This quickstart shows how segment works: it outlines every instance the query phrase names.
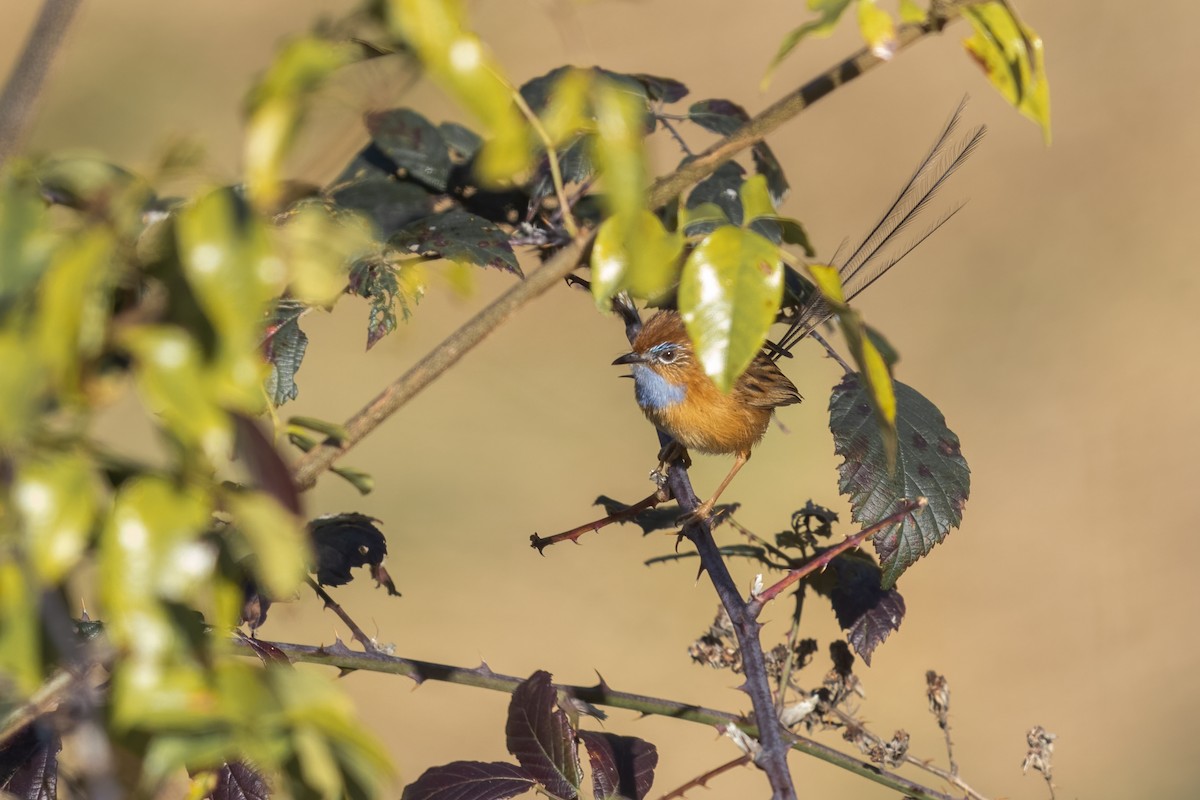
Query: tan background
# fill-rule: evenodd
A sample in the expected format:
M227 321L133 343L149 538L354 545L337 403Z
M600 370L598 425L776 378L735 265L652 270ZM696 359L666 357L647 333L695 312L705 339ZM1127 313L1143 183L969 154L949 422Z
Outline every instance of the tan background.
M922 45L821 103L771 139L794 185L786 210L804 221L823 255L862 232L899 186L961 95L972 94L966 120L992 128L984 145L941 198L971 200L965 211L866 298L861 307L903 353L899 376L933 398L961 438L975 478L963 528L900 581L910 615L861 676L868 690L862 713L880 733L907 728L916 754L943 759L938 732L924 708L923 671L932 667L950 676L958 760L966 779L990 797L1044 797L1041 780L1020 774L1026 728L1038 723L1059 734L1056 762L1060 798L1196 797L1200 790L1200 750L1193 733L1200 704L1195 481L1200 283L1194 262L1200 194L1195 3L1129 4L1023 0L1018 7L1048 43L1056 141L1048 151L1035 128L1006 107L961 53L962 25ZM384 519L403 599L387 601L362 584L339 593L353 613L401 654L520 675L545 667L560 681L590 683L598 669L615 688L735 709L748 707L732 676L689 665L684 649L711 619L715 597L687 566L644 568L641 560L670 549L671 541L618 528L536 557L526 540L587 520L598 492L632 500L646 492L655 439L608 362L624 347L617 323L592 313L586 297L562 287L531 306L345 460L377 475L379 490L363 500L337 479L325 479L310 499L310 514L355 509ZM347 8L336 0L176 3L106 0L85 3L43 103L32 146L42 150L85 146L141 167L172 134L196 135L210 146L209 177L227 179L236 165L241 93L282 35L302 29L315 11ZM729 97L757 109L850 51L852 35L804 45L763 96L756 83L780 35L804 16L799 3L654 0L587 4L475 0L472 13L512 78L521 81L568 61L679 77L700 97ZM348 299L333 314L305 320L313 344L301 375L301 400L284 411L341 420L510 282L487 274L468 300L436 282L412 324L364 355L364 305ZM354 674L345 683L409 780L428 766L459 758L501 759L506 696L473 689ZM808 498L840 508L823 404L837 369L810 351L789 373L812 401L783 413L790 435L775 430L731 490L744 524L768 535ZM608 728L660 744L659 792L736 755L732 745L701 726L614 713ZM308 598L272 612L266 636L328 642L342 627ZM886 792L818 762L792 757L802 797L886 797ZM349 128L366 107L390 95L387 72L367 72L324 105L326 126ZM0 8L0 69L5 69L33 17L34 1L9 1ZM746 769L693 796L765 796L761 777ZM437 119L457 114L425 86L404 98ZM353 135L309 145L314 164L344 158ZM808 605L810 632L825 642L837 632L823 602ZM709 457L693 473L701 492L711 488L728 465Z

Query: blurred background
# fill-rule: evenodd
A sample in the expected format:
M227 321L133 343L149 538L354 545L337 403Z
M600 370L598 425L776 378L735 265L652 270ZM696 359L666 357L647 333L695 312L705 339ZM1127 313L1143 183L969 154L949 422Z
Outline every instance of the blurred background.
M1200 388L1200 273L1194 263L1200 202L1200 108L1195 101L1197 5L1159 2L1140 14L1127 5L1019 0L1018 12L1046 41L1054 124L1053 146L1003 102L962 53L967 27L959 23L822 101L770 139L794 187L784 212L803 220L822 257L864 232L895 194L963 94L972 96L964 122L990 126L984 145L942 193L934 208L969 199L964 211L865 296L859 307L902 353L898 376L940 405L974 473L963 527L900 580L909 616L859 673L867 692L860 714L884 738L900 727L912 733L911 753L945 763L941 735L926 708L923 673L934 668L950 679L956 757L964 779L989 797L1046 797L1040 776L1020 774L1026 731L1037 723L1058 735L1054 771L1060 797L1194 797L1200 794L1200 761L1192 730L1200 707L1200 646L1196 638L1200 511L1192 470L1200 440L1196 395ZM712 621L716 595L690 564L644 567L643 560L672 550L673 538L618 527L536 556L527 540L585 522L601 492L630 502L647 494L657 442L610 361L626 348L619 323L595 313L587 295L563 286L531 305L343 460L376 476L378 491L365 498L329 475L307 499L310 515L355 509L383 520L401 599L387 599L360 580L337 595L364 627L403 655L523 676L544 667L560 682L593 684L598 670L614 688L734 710L749 709L736 676L690 664L685 649ZM193 136L208 148L203 180L228 180L237 174L242 94L284 36L306 29L317 14L344 14L351 0L210 0L203 5L109 0L84 3L43 95L30 150L92 150L133 168L148 168L171 139ZM796 2L472 0L475 24L516 83L568 62L676 77L689 85L692 100L726 96L755 112L858 47L852 23L831 39L804 42L763 94L757 84L781 34L807 17ZM436 278L411 323L365 354L365 304L347 297L332 314L305 317L311 347L299 377L301 396L281 411L341 421L509 284L510 278L486 273L466 298ZM504 760L505 694L354 673L343 681L369 726L386 741L405 781L430 766L458 759ZM726 496L743 504L737 519L760 535L774 534L808 498L842 512L825 404L839 369L810 345L787 371L810 401L788 409ZM326 178L359 146L361 113L390 104L412 104L433 119L467 119L431 87L386 66L359 71L326 95L295 172ZM661 753L655 796L737 755L732 744L705 727L613 711L605 728L654 741ZM349 635L313 597L273 609L264 637L318 643ZM887 797L890 793L822 763L792 755L800 796ZM25 0L0 7L0 71L14 59L39 4ZM820 639L823 651L798 680L815 686L828 666L824 647L840 633L823 600L806 604L806 634ZM764 778L744 768L689 796L762 797ZM700 457L692 478L705 496L729 467L726 459ZM782 634L788 606L768 610L767 644ZM152 446L146 429L113 427L134 448ZM140 414L132 398L113 410L115 427ZM678 152L660 145L657 171L673 168ZM735 564L740 585L749 586L753 571Z

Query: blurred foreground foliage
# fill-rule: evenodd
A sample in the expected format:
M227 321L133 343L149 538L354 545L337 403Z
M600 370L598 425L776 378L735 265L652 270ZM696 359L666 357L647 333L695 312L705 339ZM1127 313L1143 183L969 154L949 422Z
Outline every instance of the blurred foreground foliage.
M231 644L264 623L271 602L290 599L305 585L342 585L362 565L393 594L383 535L362 515L308 521L291 477L283 442L303 452L344 436L337 424L279 417L278 408L297 396L306 346L303 319L351 295L366 299L368 348L415 312L431 262L500 270L519 280L528 265L591 233L590 288L599 309L625 294L654 305L679 304L708 376L727 391L765 343L772 323L823 298L857 336L854 354L868 381L839 388L834 409L863 430L838 440L856 467L843 490L861 492L864 473L879 485L916 474L884 468L897 459L891 365L842 307L838 272L815 268L816 288L798 269L813 254L802 224L778 213L790 185L767 144L754 146L750 173L733 161L661 208L647 208L645 139L657 133L679 138L678 125L727 136L751 119L739 105L719 97L677 106L689 93L684 83L665 77L565 66L515 87L469 28L459 3L434 0L372 1L348 20L287 43L247 96L243 181L181 197L161 196L187 154L171 154L153 175L138 175L99 159L34 155L5 165L0 177L0 749L0 787L23 797L53 796L60 741L90 729L104 732L97 757L79 760L80 779L91 796L111 797L115 786L153 793L186 769L196 796L266 795L275 787L294 797L378 797L392 775L387 756L331 683L258 644L261 666L235 657ZM327 187L286 181L282 167L315 91L342 66L374 57L413 59L476 116L480 132L406 108L373 110L363 118L370 141ZM648 791L655 755L646 744L595 735L588 742L598 797ZM133 390L162 443L156 458L140 461L103 437L104 411ZM931 540L892 543L910 555L884 563L885 586L956 524L966 493L965 463L939 414L921 408L940 442L953 441L954 495ZM1003 19L971 48L992 72L1026 34ZM1009 72L1009 92L1028 109L1049 108L1041 86L1028 97L1025 68ZM549 781L518 753L521 766L496 765L496 775L527 788ZM568 754L568 794L580 789L574 730L551 714ZM638 768L627 776L605 766L613 744L634 746ZM341 465L333 471L367 493L372 477ZM545 707L550 678L541 672L532 685ZM882 428L863 420L863 407L892 418ZM875 19L871 35L882 41L889 30ZM430 797L434 776L411 794Z

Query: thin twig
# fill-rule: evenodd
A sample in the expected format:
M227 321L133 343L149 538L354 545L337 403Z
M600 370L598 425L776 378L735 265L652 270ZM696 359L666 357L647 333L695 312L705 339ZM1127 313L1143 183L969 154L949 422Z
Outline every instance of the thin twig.
M581 525L564 532L547 537L540 537L537 533L531 534L531 547L538 550L539 554L544 554L544 548L563 541L571 541L577 543L580 536L586 533L598 531L604 527L615 522L623 522L631 519L641 512L664 502L668 499L656 492L634 504L597 520Z
M32 118L32 111L49 68L61 45L66 32L81 0L44 0L38 17L0 95L0 165L13 155L21 144Z
M333 611L349 629L354 639L360 643L367 652L373 653L380 652L378 648L370 637L366 635L363 631L342 607L339 603L338 604L326 590L310 577L306 576L305 581L322 600L327 608Z
M904 500L897 512L849 537L812 558L801 567L791 571L788 575L752 598L747 608L755 618L759 615L764 606L789 586L804 577L826 567L836 557L846 551L860 546L866 538L893 524L898 523L914 511L928 504L927 498L921 497L914 500Z
M686 791L693 788L702 787L707 788L708 781L726 772L751 762L751 756L746 754L718 766L688 781L671 791L663 795L659 800L675 800L675 798L684 798Z
M282 651L294 662L324 665L344 670L403 675L420 683L430 680L512 693L521 682L521 678L496 673L485 665L475 668L466 668L375 653L360 653L347 650L269 641L269 645ZM617 691L602 682L594 686L556 685L556 689L573 698L596 705L629 710L645 715L661 716L721 728L732 722L751 736L758 736L758 728L738 715L686 703ZM805 737L791 735L791 748L829 763L905 795L922 800L956 800L950 796ZM231 650L237 654L258 659L259 655L244 641L231 638Z
M528 104L518 89L510 86L509 88L515 103L537 135L545 148L553 185L560 207L564 226L572 237L578 236L579 230L566 194L559 163L557 150L541 121Z

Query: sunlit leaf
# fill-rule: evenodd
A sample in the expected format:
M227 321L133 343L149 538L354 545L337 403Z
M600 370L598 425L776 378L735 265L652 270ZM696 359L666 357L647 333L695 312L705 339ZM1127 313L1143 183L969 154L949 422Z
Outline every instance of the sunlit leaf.
M46 223L46 205L30 185L20 182L9 174L0 179L0 264L4 265L0 272L0 311L5 310L14 299L33 284L47 264L59 236Z
M410 223L390 238L389 245L402 253L427 258L444 258L456 262L497 269L521 275L519 263L505 232L488 220L464 211L457 210L435 215Z
M849 5L852 0L806 0L809 9L818 13L819 17L794 29L787 34L769 65L759 88L766 89L774 72L778 67L804 38L810 35L817 36L827 36L831 34L842 14Z
M683 208L680 212L679 227L686 237L706 236L720 226L732 224L724 209L715 203L705 202L692 206Z
M301 521L269 495L256 491L227 492L225 500L232 517L232 523L246 538L257 556L255 568L264 588L272 599L288 598L299 586L307 572L311 557L311 548Z
M521 766L504 762L455 761L445 765L428 769L403 790L402 800L504 800L527 792L535 787L536 782Z
M39 606L36 601L37 593L20 564L12 558L0 558L0 674L20 693L27 696L40 685L42 678L42 644L39 632Z
M646 168L643 144L645 103L641 95L631 92L612 80L596 80L593 85L593 106L596 117L596 134L592 140L594 158L604 182L606 208L610 216L621 216L633 223L644 206L644 194L646 186Z
M872 537L881 562L884 588L891 588L901 573L945 538L949 531L960 524L963 508L970 492L970 470L962 455L957 435L947 428L942 414L931 402L909 386L896 382L898 449L895 470L889 469L878 427L872 420L871 401L857 376L850 375L835 389L830 402L830 427L833 432L836 452L845 459L839 467L839 490L850 498L853 519L866 527L894 513L901 500L924 496L929 505L910 514L903 522Z
M884 60L890 59L896 53L897 43L894 23L890 15L878 7L875 0L857 0L858 22L861 34L872 54Z
M205 379L212 381L212 394L229 407L252 414L262 411L264 398L261 387L268 369L258 354L269 303L284 287L287 269L272 247L267 228L259 219L242 208L232 191L220 190L208 194L177 214L176 226L180 255L188 282L217 335L216 355Z
M1009 103L1041 127L1046 145L1051 143L1050 103L1048 79L1045 72L1043 43L1039 35L1018 18L1009 3L998 1L963 7L962 13L974 28L974 34L964 42L966 48L983 69L989 80Z
M527 125L513 101L510 87L502 77L502 70L477 36L468 29L463 4L441 0L389 0L388 7L390 27L411 45L431 75L479 118L488 135L475 160L478 178L493 185L510 183L514 177L528 169L530 162L529 135Z
M542 125L550 139L552 145L557 146L573 139L581 132L590 128L592 124L590 109L590 94L593 77L593 71L574 68L568 68L561 73L556 80L548 102L540 115Z
M370 259L356 263L351 272L350 290L355 294L368 299L371 305L368 321L367 349L371 348L381 339L397 327L397 307L406 321L410 316L414 305L422 298L425 289L424 274L419 264L408 262L398 266Z
M378 249L367 221L357 214L346 212L333 214L320 202L306 202L288 216L284 224L274 229L279 249L287 264L290 295L297 301L310 305L329 307L346 291L351 263Z
M15 331L7 331L0 328L0 410L0 445L7 445L25 438L35 432L34 424L39 408L39 401L48 381L45 366L24 336Z
M282 163L295 139L307 109L307 102L313 93L335 70L355 60L358 56L353 44L336 43L309 36L293 39L279 51L272 63L251 91L247 99L247 117L244 153L246 184L251 198L260 209L268 210L274 207L279 198Z
M179 328L146 326L126 331L121 340L135 357L135 376L140 393L150 410L158 415L171 435L186 445L199 448L214 462L228 457L232 451L233 433L231 420L227 412L215 401L197 342L185 332Z
M678 295L679 308L704 370L722 391L728 392L761 349L778 310L783 288L783 271L777 246L752 231L729 226L717 229L696 247L685 262Z
M41 580L49 584L58 584L78 562L88 543L99 504L98 489L88 460L76 453L63 453L25 462L20 467L12 488L13 505L20 517L31 564Z
M510 703L506 728L507 747L524 769L554 797L572 800L577 797L582 777L574 731L565 713L558 708L556 691L547 672L539 670L516 688Z
M610 217L602 223L594 240L591 259L592 287L595 297L608 300L619 291L628 289L638 298L654 298L669 290L677 278L683 242L680 234L667 232L659 217L643 209L632 223L619 216Z
M925 10L920 7L916 0L900 0L899 7L899 15L902 22L910 24L921 24L925 22L928 16Z

